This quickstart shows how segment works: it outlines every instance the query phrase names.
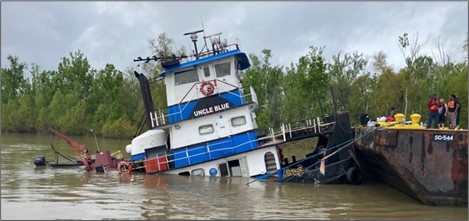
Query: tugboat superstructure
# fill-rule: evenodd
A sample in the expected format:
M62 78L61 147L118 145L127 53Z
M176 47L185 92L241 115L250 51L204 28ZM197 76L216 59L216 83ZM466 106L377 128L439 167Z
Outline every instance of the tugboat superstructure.
M257 99L255 93L251 88L251 94L244 96L239 77L240 72L251 65L245 53L240 51L237 44L228 45L220 42L219 34L211 36L212 50L194 54L195 60L180 63L180 59L174 57L167 60L154 57L146 60L161 60L164 70L159 74L165 80L167 99L167 115L160 111L153 111L152 103L146 78L143 74L135 73L142 86L142 91L149 119L150 130L135 138L126 149L131 155L131 161L143 161L146 172L162 172L191 175L203 175L207 174L223 176L252 176L267 173L264 162L260 162L249 155L241 153L257 151L261 157L268 152L274 157L270 160L275 160L275 170L280 168L276 147L258 149L258 136L255 111L257 107ZM193 40L199 31L190 33ZM234 45L236 49L229 50ZM137 59L138 62L146 59ZM196 48L196 41L193 41Z
M295 182L330 182L345 181L345 177L357 179L345 173L358 166L352 161L353 151L345 147L335 150L353 139L348 113L339 113L332 116L295 122L296 127L291 124L282 124L279 132L270 127L266 132L260 133L256 122L257 96L252 87L248 88L249 94L245 94L240 80L241 72L251 66L245 53L241 52L237 44L228 44L226 40L220 41L221 33L203 37L205 45L199 53L197 49L197 34L204 31L201 30L184 34L190 36L195 48L193 59L188 61L186 56L136 58L135 62L159 61L164 69L160 74L166 86L167 107L154 109L148 81L145 74L134 72L140 83L149 130L134 138L131 144L127 145L126 150L131 155L130 162L123 163L117 170L122 171L140 170L146 173L160 173L203 176L232 176L253 177L261 175L265 177L274 175L281 181L286 173L287 180ZM298 160L293 155L291 161L284 157L280 145L286 142L317 136L317 144L311 148L311 152ZM325 172L324 161L328 158L329 170ZM330 154L322 160L320 169L318 164L326 153ZM207 45L207 39L211 44L211 50Z

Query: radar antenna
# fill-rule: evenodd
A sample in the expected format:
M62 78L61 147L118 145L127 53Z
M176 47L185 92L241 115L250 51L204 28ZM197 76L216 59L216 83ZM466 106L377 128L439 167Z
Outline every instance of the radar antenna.
M185 33L183 34L186 35L190 35L190 37L193 43L194 43L195 51L195 56L197 60L199 57L198 51L197 48L197 44L196 44L198 36L197 37L197 33L203 32L204 31L203 29L201 30Z

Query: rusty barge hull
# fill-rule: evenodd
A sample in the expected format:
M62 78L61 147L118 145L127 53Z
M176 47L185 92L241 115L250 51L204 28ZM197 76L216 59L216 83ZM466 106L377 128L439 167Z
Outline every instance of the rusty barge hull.
M441 206L455 206L468 207L468 170L467 163L468 157L467 130L460 130L456 131L450 130L410 129L381 129L364 127L356 129L356 138L372 130L377 130L369 135L363 137L355 143L356 151L363 169L367 172L379 178L391 186L415 198L426 205Z

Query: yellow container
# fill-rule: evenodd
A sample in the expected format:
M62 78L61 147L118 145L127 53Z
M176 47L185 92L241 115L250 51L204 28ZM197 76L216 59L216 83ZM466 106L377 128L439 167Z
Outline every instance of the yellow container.
M111 154L111 156L115 158L116 159L123 159L124 158L122 153L119 149L119 151L117 151Z

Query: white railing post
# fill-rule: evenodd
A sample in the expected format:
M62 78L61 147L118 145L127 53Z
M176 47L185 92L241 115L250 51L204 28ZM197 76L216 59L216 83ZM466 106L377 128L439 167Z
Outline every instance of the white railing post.
M269 127L269 130L271 134L272 139L274 142L275 143L276 143L275 136L273 128Z
M207 144L206 148L207 146L207 151L209 155L209 159L213 159L211 157L210 151L209 144L207 141Z
M316 125L316 121L317 120L313 119L313 123L314 133L317 133Z
M281 128L282 132L283 140L286 141L285 129L285 125L286 124L282 123Z
M182 114L181 106L179 102L178 106L179 110L180 120L182 120L183 119Z
M162 171L161 170L159 159L159 155L157 153L156 158L156 159L158 167L158 171Z
M321 118L317 117L318 127L318 132L321 133L321 124L320 119Z
M258 104L257 95L252 86L250 86L250 92L252 99L253 102L257 104Z
M184 152L186 152L186 156L188 160L189 164L190 166L191 164L189 156L188 151L188 150L186 147L186 151Z
M164 116L164 113L161 111L160 113L162 121L162 123L161 121L162 125L166 124Z
M155 120L153 116L153 112L148 113L150 114L150 116L151 126L154 127L155 126L154 121Z

